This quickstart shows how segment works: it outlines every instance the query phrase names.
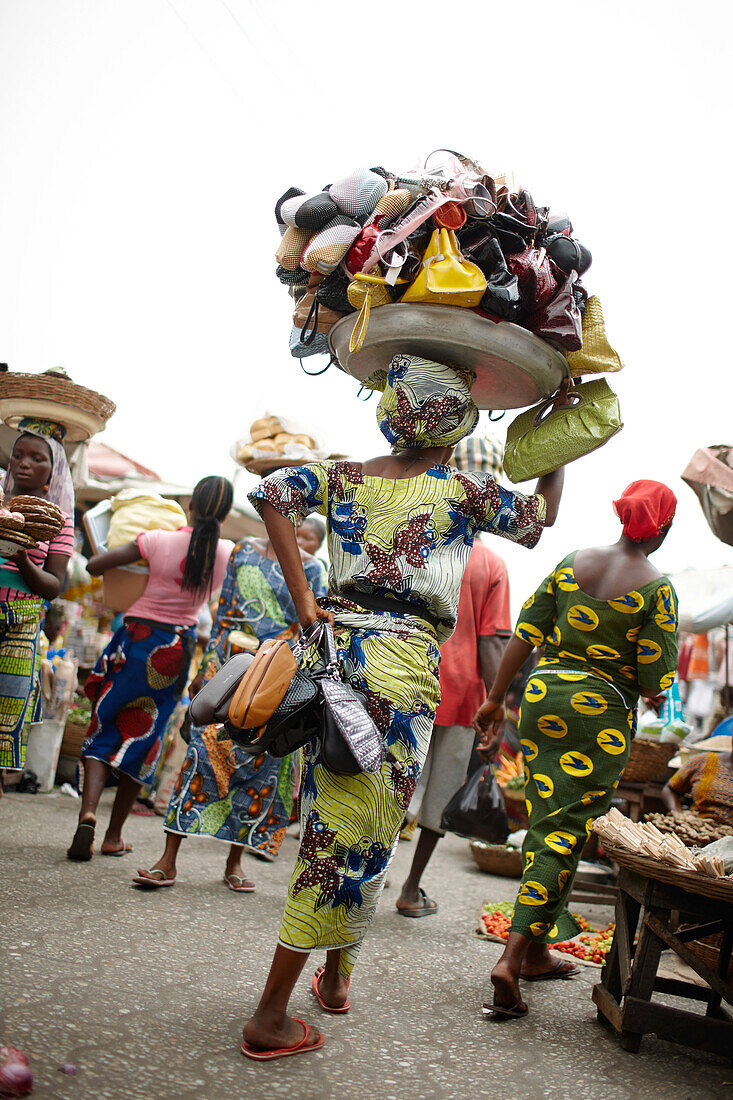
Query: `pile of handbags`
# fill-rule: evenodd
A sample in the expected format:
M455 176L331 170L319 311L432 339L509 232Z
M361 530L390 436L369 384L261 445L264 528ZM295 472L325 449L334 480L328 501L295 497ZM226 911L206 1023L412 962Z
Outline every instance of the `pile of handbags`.
M299 358L328 351L327 332L344 316L357 312L349 350L357 352L365 340L371 309L394 302L447 305L471 309L491 322L509 321L524 327L568 356L573 375L622 369L622 362L606 341L599 299L589 298L581 280L591 263L590 251L574 236L570 218L535 203L528 189L514 188L507 177L491 177L474 160L449 150L436 150L418 173L397 174L381 168L359 168L314 194L292 187L276 202L275 217L282 237L276 254L277 276L296 300L290 343L291 354Z
M239 653L231 657L191 701L190 721L197 726L221 725L220 739L231 740L246 753L258 757L263 751L282 758L310 742L320 741L322 760L331 771L342 774L374 773L380 769L388 755L381 735L368 711L366 697L342 677L332 625L320 620L309 626L293 650L284 638L265 642L256 653ZM302 660L308 650L312 650L316 661Z

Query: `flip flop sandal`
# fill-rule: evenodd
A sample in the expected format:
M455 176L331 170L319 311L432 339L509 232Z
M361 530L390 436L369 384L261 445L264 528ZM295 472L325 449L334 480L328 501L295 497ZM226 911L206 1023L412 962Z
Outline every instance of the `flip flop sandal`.
M79 824L76 830L70 846L67 850L67 859L74 861L87 861L91 860L93 853L93 845L95 833L95 826L87 823Z
M418 888L421 899L421 905L409 908L397 908L397 912L403 917L418 918L436 914L438 909L437 902L427 896L422 888Z
M566 960L560 960L551 970L535 975L527 975L520 973L519 978L524 981L533 982L552 980L566 980L571 979L581 973L580 967L576 965L567 970L562 969L566 964Z
M299 1043L292 1047L280 1048L269 1050L259 1050L251 1047L244 1041L240 1048L240 1052L248 1058L259 1061L268 1061L292 1055L319 1050L325 1044L325 1037L321 1034L316 1042L308 1045L308 1041L312 1033L311 1027L302 1020L295 1018L295 1022L301 1023L305 1030L305 1034Z
M164 876L159 879L151 879L139 874L133 878L133 883L148 889L156 889L162 887L171 887L175 885L175 879L167 879L164 877L165 873L161 869L153 868L148 871L147 874Z
M507 1007L497 1005L493 1003L484 1003L482 1007L483 1014L488 1018L500 1019L501 1018L524 1018L528 1013L528 1006L521 1001L517 1001L513 1006Z
M108 851L100 850L100 854L104 856L121 857L133 851L133 846L123 842L123 846L119 849Z
M228 888L234 892L254 892L256 888L254 883L243 876L233 873L223 875L222 881L226 884ZM240 884L235 886L233 880Z
M319 981L324 972L325 967L320 967L315 973L312 979L311 987L313 992L318 1000L321 1007L325 1012L332 1014L343 1014L349 1011L351 1007L348 997L342 1006L338 1007L332 1006L325 1002L319 990ZM347 987L347 992L350 987L351 979L349 979Z

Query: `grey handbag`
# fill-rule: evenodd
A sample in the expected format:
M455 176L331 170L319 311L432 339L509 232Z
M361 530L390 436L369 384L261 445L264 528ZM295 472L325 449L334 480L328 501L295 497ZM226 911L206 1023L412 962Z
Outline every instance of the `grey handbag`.
M321 751L324 762L330 770L343 774L374 773L379 771L387 756L382 736L366 709L364 696L341 678L333 630L330 623L322 621L309 629L319 626L322 632L325 666L325 672L320 681L322 701L321 731Z

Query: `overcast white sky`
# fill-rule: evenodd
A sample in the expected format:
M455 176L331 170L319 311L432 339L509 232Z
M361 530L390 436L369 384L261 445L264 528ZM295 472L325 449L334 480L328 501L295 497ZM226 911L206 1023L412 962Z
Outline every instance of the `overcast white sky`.
M466 2L452 8L374 1L369 5L257 0L0 0L0 356L12 369L36 371L61 363L75 380L111 395L118 409L102 439L175 481L192 482L210 472L232 473L229 447L264 410L299 416L327 429L329 445L361 458L386 449L374 423L375 402L356 401L357 384L335 370L310 380L289 355L290 298L274 277L274 201L292 183L311 191L365 163L403 169L440 144L468 151L496 172L512 167L539 202L568 213L595 260L584 282L604 303L608 333L628 365L614 380L627 427L605 448L569 469L560 520L533 552L493 542L509 563L516 603L567 551L617 537L610 501L638 476L666 480L679 495L678 520L657 562L662 569L733 563L733 552L710 534L697 502L678 475L697 446L733 440L728 323L730 276L730 6L709 2L524 3Z

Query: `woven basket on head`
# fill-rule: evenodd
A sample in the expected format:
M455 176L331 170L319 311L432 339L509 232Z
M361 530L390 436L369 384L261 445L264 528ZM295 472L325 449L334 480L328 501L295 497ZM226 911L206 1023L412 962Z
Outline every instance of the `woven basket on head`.
M102 430L116 408L115 403L105 396L73 382L68 378L56 373L30 374L18 372L7 372L0 375L0 419L15 429L22 418L34 418L54 421L63 425L66 430L65 440L73 442L86 439Z

